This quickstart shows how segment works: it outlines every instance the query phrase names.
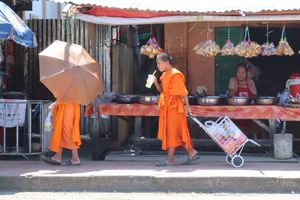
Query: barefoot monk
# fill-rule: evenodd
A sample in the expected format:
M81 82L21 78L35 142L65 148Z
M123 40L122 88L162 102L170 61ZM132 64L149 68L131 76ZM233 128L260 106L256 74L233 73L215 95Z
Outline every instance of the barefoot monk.
M159 166L176 165L174 158L175 150L176 147L183 147L187 151L188 157L186 161L182 164L191 164L191 162L199 158L197 155L197 151L193 148L193 146L188 128L187 120L186 116L190 111L188 99L188 94L187 90L185 86L185 80L184 76L181 72L171 66L171 58L169 54L165 53L161 53L156 57L157 66L158 70L164 74L160 77L161 85L156 78L154 81L154 83L157 89L160 94L158 101L159 109L159 122L158 139L162 140L162 149L168 151L168 155L166 159L155 164ZM185 102L186 107L187 108L183 107Z

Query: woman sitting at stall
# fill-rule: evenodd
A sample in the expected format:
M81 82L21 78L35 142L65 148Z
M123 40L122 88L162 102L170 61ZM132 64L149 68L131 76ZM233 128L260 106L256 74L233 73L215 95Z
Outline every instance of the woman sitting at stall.
M228 93L229 96L236 96L253 97L257 96L257 90L254 81L248 77L248 70L245 64L243 63L239 63L236 69L236 77L233 77L229 80Z
M252 79L248 77L248 68L247 68L245 63L240 63L237 65L236 72L236 77L232 77L229 81L228 91L228 95L231 96L249 97L253 98L257 96L257 91L255 83ZM267 137L265 131L264 131L260 128L251 120L233 120L243 132L247 132L249 137L249 133L253 137L250 137L256 139L259 134L260 136L258 137L262 138L266 138Z

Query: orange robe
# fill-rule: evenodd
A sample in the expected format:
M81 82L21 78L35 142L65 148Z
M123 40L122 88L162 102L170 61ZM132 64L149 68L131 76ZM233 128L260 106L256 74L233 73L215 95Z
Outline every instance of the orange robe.
M176 69L171 69L166 72L164 72L160 79L162 83L162 91L159 97L158 104L160 109L159 112L159 122L158 139L162 140L162 149L165 150L171 147L175 147L182 146L187 149L188 149L193 147L190 136L187 123L186 114L182 97L188 95L185 85L185 81L184 76L181 72Z
M68 149L78 149L81 144L80 131L80 105L75 103L57 103L54 108L52 113L53 119L52 125L53 129L53 131L50 142L50 150L55 152L59 152L60 147Z

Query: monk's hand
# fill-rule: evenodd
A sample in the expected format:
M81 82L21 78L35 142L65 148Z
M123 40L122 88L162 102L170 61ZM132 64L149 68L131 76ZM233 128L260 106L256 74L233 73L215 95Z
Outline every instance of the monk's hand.
M187 116L191 115L192 112L191 111L190 107L188 105L186 108L186 114Z

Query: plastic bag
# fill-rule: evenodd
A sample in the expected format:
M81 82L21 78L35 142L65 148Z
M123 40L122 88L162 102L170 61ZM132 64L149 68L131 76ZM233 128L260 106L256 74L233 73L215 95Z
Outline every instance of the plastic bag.
M294 55L294 51L293 50L290 46L287 40L286 34L285 27L283 27L282 34L281 33L281 38L277 47L276 48L276 54L280 56L290 56Z
M211 40L206 40L204 41L199 43L194 47L194 51L196 51L196 55L197 54L208 57L212 57L217 55L221 51L219 45L217 45L215 41Z
M263 43L265 44L261 45L261 55L266 56L271 56L276 55L276 49L273 43L272 42L270 43L266 42L268 43Z
M229 40L228 39L226 43L221 50L221 54L222 56L229 55L235 55L235 49L233 43Z
M163 50L159 45L154 37L150 37L150 38L147 43L147 44L142 46L140 50L140 53L149 57L150 58L154 58L154 57L162 52L163 52Z
M231 55L235 55L235 50L234 45L231 41L230 36L230 27L228 27L228 33L227 40L225 44L222 48L221 51L221 55L224 56Z
M251 41L250 36L249 28L247 26L245 29L245 33L244 40L239 43L235 48L235 51L236 55L243 57L249 58L258 56L260 54L261 50L261 48L259 44L253 41Z
M44 124L44 128L45 132L51 132L52 130L52 112L49 112L45 120Z
M270 32L271 33L274 31L269 31L268 21L267 24L267 31L266 36L267 40L266 43L262 44L261 47L261 55L266 56L271 56L276 55L276 49L273 43L271 42L270 44L269 39Z

